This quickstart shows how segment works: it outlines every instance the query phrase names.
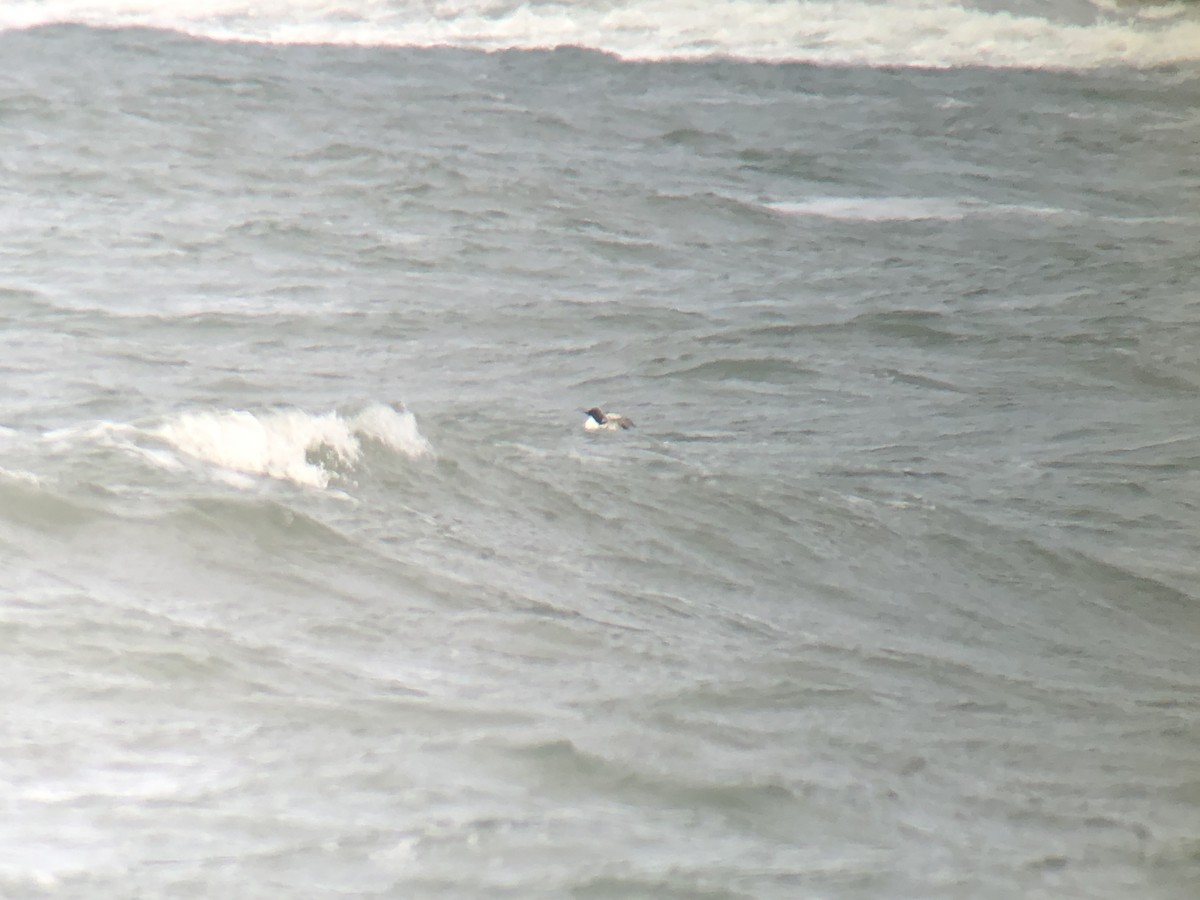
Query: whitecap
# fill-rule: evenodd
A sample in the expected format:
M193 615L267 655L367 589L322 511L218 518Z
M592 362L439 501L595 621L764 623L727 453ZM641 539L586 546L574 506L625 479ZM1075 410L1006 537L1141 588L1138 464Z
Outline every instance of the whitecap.
M0 9L0 30L67 22L103 27L145 27L167 29L205 38L263 43L419 47L449 46L485 50L583 47L638 61L729 58L768 62L931 67L985 66L1007 68L1084 69L1115 65L1150 67L1200 60L1200 25L1184 4L1113 5L1090 16L1077 12L1055 18L1053 8L1038 9L1045 15L973 8L952 0L895 0L889 3L843 0L619 0L611 3L533 4L480 0L434 4L400 4L353 0L332 4L287 0L250 4L242 0L216 0L202 4L165 3L148 0L14 0Z
M186 456L214 466L227 473L266 477L324 490L339 470L352 468L362 459L362 439L370 439L401 455L414 458L431 454L432 448L420 432L412 412L376 403L349 417L333 412L315 414L292 408L255 412L247 410L214 410L182 412L146 432ZM225 479L236 486L245 486L242 479L235 477Z
M394 405L372 404L353 416L348 422L357 435L377 442L400 454L414 458L433 454L432 447L418 429L416 418L408 411Z
M921 197L896 196L892 197L825 197L796 201L771 201L760 204L765 208L780 215L791 216L809 216L848 221L878 222L931 220L953 222L970 217L993 216L1026 216L1043 217L1069 215L1070 211L1052 207L1012 204L993 204L971 198Z
M35 473L23 470L16 470L0 467L0 478L8 481L37 487L42 485L44 481L43 477Z

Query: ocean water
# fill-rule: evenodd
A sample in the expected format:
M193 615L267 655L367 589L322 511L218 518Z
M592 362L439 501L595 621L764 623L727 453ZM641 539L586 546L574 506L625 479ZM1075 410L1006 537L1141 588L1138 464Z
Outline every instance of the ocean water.
M1016 898L1193 900L1200 892L1200 16L1194 3L857 2L301 2L184 4L9 1L0 13L0 666L0 897ZM632 431L587 435L581 410L598 404L633 418Z

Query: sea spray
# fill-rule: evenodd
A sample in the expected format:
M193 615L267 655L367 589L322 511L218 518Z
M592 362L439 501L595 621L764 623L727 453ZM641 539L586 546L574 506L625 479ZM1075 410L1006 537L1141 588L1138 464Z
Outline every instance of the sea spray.
M283 480L310 487L326 488L339 468L351 468L361 460L363 438L373 440L402 455L415 458L432 452L429 444L420 433L412 413L381 405L373 405L347 418L336 412L313 414L297 409L279 409L256 413L244 410L229 410L184 412L148 432L186 456L232 471Z

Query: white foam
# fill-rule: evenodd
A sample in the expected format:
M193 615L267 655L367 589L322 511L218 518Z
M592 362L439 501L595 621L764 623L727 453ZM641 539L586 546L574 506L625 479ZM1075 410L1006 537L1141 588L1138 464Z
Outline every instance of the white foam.
M335 412L312 414L295 408L256 413L242 410L187 412L177 416L147 432L184 455L215 466L228 473L264 476L316 488L326 488L338 467L353 467L362 457L361 437L373 440L404 456L419 457L433 452L419 431L414 417L409 412L375 404L348 419ZM247 486L244 480L235 476L226 480L238 487Z
M780 201L764 203L764 207L782 215L795 216L811 216L840 220L874 222L937 220L952 222L975 216L1000 216L1011 215L1044 217L1070 214L1066 210L1050 207L996 204L968 198L911 197L825 197L801 201Z
M962 219L965 214L961 207L953 201L934 198L911 198L903 197L881 198L832 197L792 202L785 201L766 203L766 207L782 215L806 216L855 221L917 221L931 219L953 221Z
M432 454L432 447L420 432L415 418L409 411L386 405L372 404L350 419L350 424L357 435L380 443L397 453L414 458Z
M69 446L83 442L90 442L110 446L120 443L122 439L137 432L136 427L128 424L111 422L101 420L82 423L49 430L43 433L42 439L56 445Z
M36 487L40 486L44 483L44 479L35 473L23 470L11 470L0 466L0 479Z
M614 2L524 3L513 0L449 0L421 3L384 3L373 0L212 0L202 4L179 0L9 0L0 7L0 28L19 28L58 22L167 28L207 38L277 43L316 43L424 47L445 45L490 50L583 46L638 60L732 57L761 61L932 67L977 66L1082 69L1113 65L1143 67L1200 60L1200 21L1187 4L1121 4L1106 0L1071 8L1072 20L968 8L956 0L893 0L883 3L860 0L618 0Z

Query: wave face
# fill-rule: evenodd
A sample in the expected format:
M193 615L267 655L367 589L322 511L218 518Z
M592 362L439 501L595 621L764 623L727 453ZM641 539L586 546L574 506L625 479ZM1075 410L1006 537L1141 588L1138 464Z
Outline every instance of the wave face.
M212 39L288 44L334 44L385 47L457 47L491 51L575 46L611 53L628 60L657 61L724 57L755 61L878 66L1086 69L1112 65L1149 67L1193 62L1200 58L1200 21L1193 3L1124 3L1065 0L1052 4L964 4L950 0L893 0L889 2L810 2L806 0L742 0L714 3L697 0L630 0L614 3L559 3L463 2L383 3L370 1L249 3L230 0L204 4L69 0L43 2L8 2L0 12L0 28L24 28L48 24L73 23L104 27L153 27Z

